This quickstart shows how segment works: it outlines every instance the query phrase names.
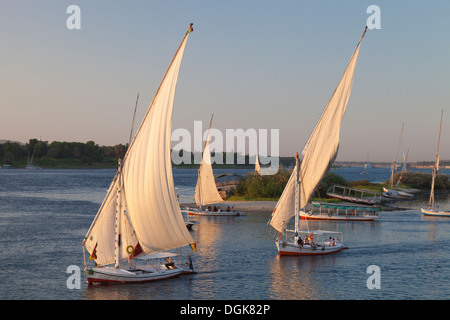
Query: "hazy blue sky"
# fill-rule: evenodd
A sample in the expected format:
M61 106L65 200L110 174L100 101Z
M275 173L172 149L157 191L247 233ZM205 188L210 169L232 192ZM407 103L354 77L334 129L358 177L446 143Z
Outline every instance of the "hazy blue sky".
M223 130L237 128L280 129L280 155L291 156L301 150L336 86L346 66L370 15L366 12L368 5L377 4L381 10L381 30L368 30L362 45L356 69L352 93L341 130L341 144L338 160L365 160L367 156L374 161L392 161L403 121L405 125L400 153L409 149L409 161L434 160L441 109L445 108L441 147L441 159L450 159L450 1L247 1L241 0L213 1L209 0L171 1L124 1L0 0L0 138L24 142L39 137L47 141L94 141L101 145L127 143L136 95L140 91L140 100L137 118L139 123L159 84L190 22L194 23L194 31L189 38L180 74L175 101L173 128L185 128L193 132L193 120L202 120L206 130L210 117L214 113L213 127ZM81 30L69 30L66 26L67 6L77 4L81 10Z

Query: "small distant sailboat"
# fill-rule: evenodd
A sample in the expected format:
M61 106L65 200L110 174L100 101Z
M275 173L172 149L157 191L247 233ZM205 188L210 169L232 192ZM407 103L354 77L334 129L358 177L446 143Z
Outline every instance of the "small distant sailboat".
M300 214L306 206L317 186L330 168L338 153L340 127L350 97L356 63L358 56L361 42L368 27L366 27L355 49L344 73L340 81L302 152L302 161L296 153L296 164L288 182L272 214L269 224L280 233L275 242L280 255L320 255L334 253L345 249L341 232L318 230L300 230ZM287 225L294 216L294 230L288 230ZM281 238L285 233L285 239Z
M261 175L261 169L259 161L259 147L257 150L255 162L255 173Z
M27 164L25 168L26 169L42 169L38 166L33 165L33 161L34 157L37 147L37 142L34 147L33 153L32 154L30 159L29 153L27 159Z
M439 168L439 148L441 132L442 125L443 109L441 112L441 119L438 140L437 149L434 166L432 170L432 179L430 195L428 207L427 209L422 208L421 210L424 215L431 216L437 216L450 217L450 211L444 211L438 210L437 205L435 207L434 192L435 178L436 178Z
M404 152L403 153L403 157L404 161L402 169L400 173L400 176L398 180L397 179L396 187L397 189L400 184L402 180L404 174L408 171L407 166L407 159L409 152L409 148L406 154L406 156Z
M369 162L369 153L367 156L367 160L365 166L364 164L364 168L363 172L360 173L363 174L368 174Z
M185 225L180 209L173 181L170 151L170 142L174 96L180 67L186 43L192 28L192 23L178 49L135 136L122 162L119 158L118 169L105 198L82 243L86 275L88 283L132 283L166 279L184 273L194 273L193 267L189 256L189 267L177 266L173 259L179 254L165 251L190 245L194 252L196 245ZM92 259L95 263L94 267L88 265ZM89 255L87 262L85 250Z
M198 172L198 176L194 198L198 207L197 209L189 208L182 209L183 213L186 212L190 215L219 216L238 216L243 214L235 210L234 205L230 204L223 204L224 201L218 191L215 181L212 168L210 150L209 146L210 142L210 134L213 117L212 114L207 139L204 146L202 160Z
M401 131L398 143L394 160L391 166L391 175L390 179L389 186L388 188L383 187L383 191L382 195L387 198L395 199L404 198L414 198L414 195L410 193L396 189L394 189L394 173L396 169L397 165L396 163L399 149L402 137L404 127L404 123L402 123Z

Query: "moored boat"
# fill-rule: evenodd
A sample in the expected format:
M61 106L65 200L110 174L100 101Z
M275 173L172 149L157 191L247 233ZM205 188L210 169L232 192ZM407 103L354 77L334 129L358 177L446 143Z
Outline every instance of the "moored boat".
M397 185L394 189L394 173L397 166L396 162L401 141L404 127L404 123L402 123L402 126L394 160L391 166L391 175L389 184L388 188L383 187L383 191L382 195L386 198L393 199L410 199L414 198L414 194L398 189L398 185L401 179L401 175L397 183ZM406 170L406 158L404 154L404 165L402 171L402 175Z
M328 197L333 198L339 199L343 201L348 202L367 205L374 205L380 202L380 196L378 193L366 190L337 185L334 185L328 189L326 193Z
M381 216L381 208L373 206L367 206L351 205L328 203L323 203L313 202L309 211L301 211L299 216L303 219L312 220L326 220L349 221L373 221L379 219Z
M439 168L439 148L440 140L442 125L443 110L442 109L441 114L440 126L438 138L437 149L435 158L435 162L432 171L432 180L431 185L430 196L428 205L427 209L421 208L421 211L424 215L429 216L450 217L450 211L446 211L440 210L436 204L435 205L434 192L435 181Z

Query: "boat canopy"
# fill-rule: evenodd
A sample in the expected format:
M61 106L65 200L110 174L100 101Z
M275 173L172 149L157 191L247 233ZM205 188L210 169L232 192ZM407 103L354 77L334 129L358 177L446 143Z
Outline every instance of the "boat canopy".
M136 259L147 260L153 259L157 259L171 257L179 256L179 254L170 252L158 252L160 253L155 253L147 255L136 257Z

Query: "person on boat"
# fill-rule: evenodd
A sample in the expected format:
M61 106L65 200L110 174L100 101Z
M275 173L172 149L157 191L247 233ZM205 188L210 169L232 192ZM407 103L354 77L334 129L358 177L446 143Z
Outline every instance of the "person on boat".
M298 238L297 242L299 246L303 246L303 241L301 237L298 237Z
M314 242L314 235L312 234L309 235L309 240L310 244L313 244Z
M176 269L176 267L171 258L172 257L169 257L165 258L165 259L167 263L164 265L169 269Z
M333 243L331 235L327 241L328 245L328 246L332 246L332 241Z

